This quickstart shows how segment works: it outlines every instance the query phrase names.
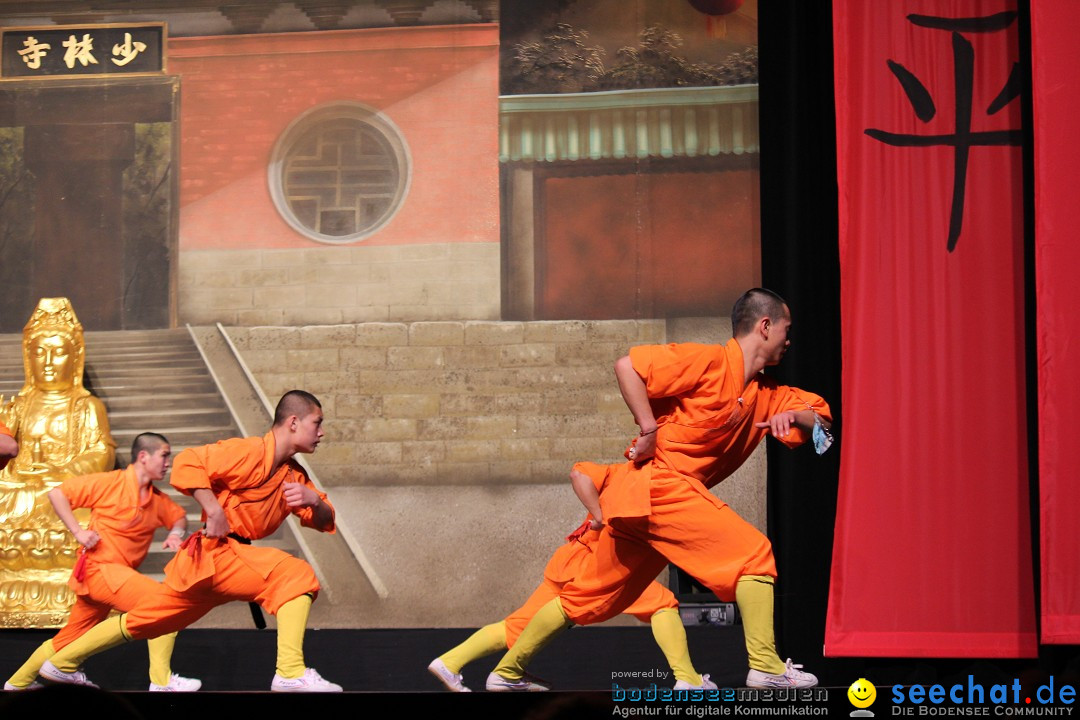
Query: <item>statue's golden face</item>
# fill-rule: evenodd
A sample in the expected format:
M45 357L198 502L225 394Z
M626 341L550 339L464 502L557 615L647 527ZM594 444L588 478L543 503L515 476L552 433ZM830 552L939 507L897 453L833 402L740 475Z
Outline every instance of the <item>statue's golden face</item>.
M43 335L32 340L29 349L29 358L33 384L40 389L50 391L68 389L73 386L76 360L74 348L71 342L61 335Z

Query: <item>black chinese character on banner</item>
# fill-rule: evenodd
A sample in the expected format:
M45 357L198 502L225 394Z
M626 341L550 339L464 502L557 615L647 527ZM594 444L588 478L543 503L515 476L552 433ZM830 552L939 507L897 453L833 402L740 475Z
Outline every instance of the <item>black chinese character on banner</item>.
M970 18L946 18L911 14L907 19L918 27L950 31L952 35L956 100L954 133L942 135L898 134L876 129L865 129L867 135L886 144L897 146L953 146L955 158L953 192L947 250L952 253L961 234L968 160L972 146L1017 145L1022 144L1022 130L972 131L972 115L974 72L974 46L960 33L980 33L1002 31L1014 22L1017 12L1003 12L991 16ZM913 73L897 62L889 60L888 66L902 86L919 120L928 122L937 114L934 102L929 92ZM1014 62L1008 81L985 111L987 115L995 114L1020 95L1021 81L1019 64Z

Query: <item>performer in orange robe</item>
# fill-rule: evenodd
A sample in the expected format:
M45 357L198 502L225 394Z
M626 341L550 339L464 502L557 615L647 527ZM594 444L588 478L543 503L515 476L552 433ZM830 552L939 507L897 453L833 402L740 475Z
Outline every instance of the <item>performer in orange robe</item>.
M297 452L312 453L323 435L321 405L313 395L296 389L285 394L277 405L273 427L265 436L230 440L183 451L177 456L170 483L180 491L192 495L204 509L205 529L191 536L167 567L164 586L117 619L103 622L43 665L41 675L55 681L81 684L89 681L77 669L86 657L133 638L152 637L188 626L218 605L234 600L253 601L277 617L278 633L277 672L271 684L271 691L296 692L341 692L341 686L328 682L303 662L302 642L310 607L320 587L314 572L306 562L275 548L250 546L250 542L273 534L291 512L306 526L329 533L335 531L334 510L324 494L318 491L293 457Z
M641 431L629 451L630 462L607 467L581 463L574 468L605 485L600 504L607 524L583 570L563 588L559 598L541 609L494 672L510 682L518 681L530 657L556 633L571 623L590 624L612 617L628 605L668 562L674 563L712 590L721 600L737 602L742 616L750 665L747 684L753 687L810 687L818 680L776 654L772 626L773 581L777 573L768 539L707 490L736 470L768 432L788 446L797 446L813 436L823 452L832 418L827 403L817 395L779 384L759 372L766 366L778 364L789 344L790 312L781 298L768 290L754 289L742 295L732 311L733 339L721 347L693 344L635 347L615 364L621 392Z
M129 611L143 597L157 590L160 584L135 570L146 557L156 529L162 527L170 529L163 546L167 549L178 550L188 523L184 510L152 484L164 477L169 467L171 448L165 437L155 433L142 433L132 442L132 462L126 469L72 478L50 491L49 497L58 515L82 547L69 583L77 598L67 622L57 635L43 643L30 658L5 684L5 690L19 690L39 685L34 681L44 661L107 617L112 610ZM200 681L183 677L171 672L170 662L176 634L170 633L149 641L150 661L150 691L195 691L202 685ZM73 513L74 508L92 509L88 528L82 529Z
M452 692L469 692L460 673L466 664L489 654L513 647L521 632L539 609L558 596L562 588L575 577L591 553L602 526L599 498L600 488L591 478L580 475L572 478L574 489L590 513L580 527L566 538L567 542L557 549L546 565L542 581L523 605L501 621L481 628L461 644L441 655L429 664L429 671ZM716 689L708 675L698 675L691 662L676 597L667 589L654 580L624 612L652 625L653 633L676 678L675 689ZM527 675L522 682L532 691L549 690L547 684ZM511 690L524 688L504 688L498 677L489 677L488 690Z

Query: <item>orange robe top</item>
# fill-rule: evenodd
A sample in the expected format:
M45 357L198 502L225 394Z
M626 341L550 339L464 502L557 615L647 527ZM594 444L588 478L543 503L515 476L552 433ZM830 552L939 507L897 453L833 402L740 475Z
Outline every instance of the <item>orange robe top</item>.
M275 450L275 440L272 431L261 437L227 439L210 445L186 449L176 455L170 481L177 490L188 495L199 489L211 489L224 511L232 533L251 540L258 540L274 533L291 513L296 515L304 526L327 532L336 531L333 518L327 526L316 526L312 507L289 508L284 497L284 482L302 483L315 491L333 514L334 510L326 495L316 489L304 470L292 457L286 460L271 474ZM167 570L167 584L181 591L214 573L212 553L190 553L181 551L170 564L171 568ZM287 554L262 554L242 553L243 561L265 578Z
M158 489L152 486L146 500L140 500L140 490L134 467L129 465L127 469L70 478L58 486L73 508L90 508L91 512L88 528L98 533L100 540L92 549L86 550L87 573L95 568L113 593L130 577L129 569L137 568L145 559L158 527L172 528L185 515L185 511ZM76 579L74 572L68 584L78 595L86 595L89 591L85 583Z
M831 422L830 406L818 395L780 384L761 373L743 387L744 365L742 350L735 338L723 345L675 344L632 347L629 353L633 368L644 381L658 425L655 456L640 467L631 462L610 466L600 502L606 521L618 517L642 517L651 514L650 483L652 478L680 478L707 489L719 483L741 466L768 432L754 426L783 411L811 410ZM787 437L777 439L793 448L810 439L808 433L794 426Z

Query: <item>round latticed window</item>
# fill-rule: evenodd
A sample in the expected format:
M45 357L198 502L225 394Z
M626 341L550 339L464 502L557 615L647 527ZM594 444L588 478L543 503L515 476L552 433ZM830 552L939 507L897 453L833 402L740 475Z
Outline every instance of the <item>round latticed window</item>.
M372 109L358 104L335 104L314 109L297 118L284 132L275 147L269 171L270 192L277 209L290 226L307 237L325 243L347 243L362 240L386 225L401 206L407 193L410 176L408 149L399 131L386 117Z

